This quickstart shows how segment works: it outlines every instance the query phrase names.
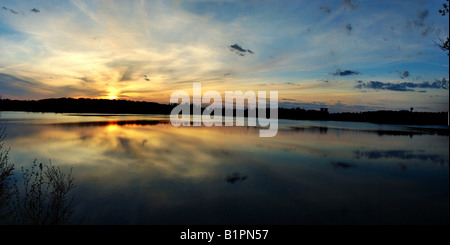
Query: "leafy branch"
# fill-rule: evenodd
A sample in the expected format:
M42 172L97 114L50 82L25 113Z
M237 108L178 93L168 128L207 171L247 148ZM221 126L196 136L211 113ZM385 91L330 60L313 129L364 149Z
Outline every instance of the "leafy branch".
M449 46L449 37L445 40L439 37L439 42L433 41L435 44L435 45L439 47L442 51L447 52L447 56L448 54L450 57ZM439 12L442 16L444 16L449 13L449 6L447 3L443 3L443 9L440 9ZM449 2L449 0L445 0L448 2Z

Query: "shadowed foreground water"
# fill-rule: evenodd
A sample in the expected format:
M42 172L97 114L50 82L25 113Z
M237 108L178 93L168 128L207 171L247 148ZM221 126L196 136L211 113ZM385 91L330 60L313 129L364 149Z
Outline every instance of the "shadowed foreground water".
M260 139L258 127L173 127L164 116L128 115L105 115L2 112L0 118L8 133L7 145L11 147L10 160L17 166L30 166L34 160L47 161L67 169L72 168L76 182L74 206L76 215L86 215L85 223L91 224L324 224L449 224L449 152L448 129L381 125L365 123L279 120L280 128L277 137Z

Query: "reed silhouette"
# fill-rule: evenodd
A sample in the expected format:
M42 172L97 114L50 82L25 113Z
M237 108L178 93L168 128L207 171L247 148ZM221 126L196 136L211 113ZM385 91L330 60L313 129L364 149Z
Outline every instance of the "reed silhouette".
M5 128L0 128L0 224L27 225L55 225L72 224L76 222L73 216L73 196L70 192L75 188L74 179L72 175L72 169L67 173L64 172L57 166L52 165L50 161L48 164L39 163L35 160L31 168L21 168L22 177L20 178L16 177L15 166L9 162L8 156L9 150L4 148L4 145L6 137Z
M8 214L8 207L9 201L13 194L13 173L14 167L8 160L8 155L9 149L5 149L4 146L5 139L6 137L5 128L0 128L0 224L2 224L5 219L6 221Z

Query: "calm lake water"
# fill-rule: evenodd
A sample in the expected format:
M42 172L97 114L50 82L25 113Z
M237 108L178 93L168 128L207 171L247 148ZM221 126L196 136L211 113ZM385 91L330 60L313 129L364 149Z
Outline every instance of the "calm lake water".
M17 168L31 166L35 158L40 162L50 162L64 169L73 168L73 174L76 179L74 214L85 216L87 224L171 224L177 225L210 224L320 224L449 224L449 145L448 128L430 127L382 125L366 123L280 120L278 135L272 138L260 138L258 127L173 127L164 115L112 115L0 112L0 123L7 128L8 135L6 144L10 149L10 160Z

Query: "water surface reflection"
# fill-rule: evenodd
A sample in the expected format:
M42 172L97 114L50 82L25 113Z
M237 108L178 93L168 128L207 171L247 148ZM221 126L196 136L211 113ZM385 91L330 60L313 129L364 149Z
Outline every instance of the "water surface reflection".
M30 165L35 158L44 161L51 157L53 163L73 167L77 182L76 211L89 214L87 221L92 224L448 224L449 213L448 180L448 133L429 133L436 130L394 126L347 123L312 122L281 120L279 134L272 138L259 138L259 129L250 127L173 127L164 117L99 115L45 115L45 120L34 114L27 122L27 115L11 117L2 113L3 124L7 127L11 161L17 164ZM380 130L401 133L395 134L379 134Z

